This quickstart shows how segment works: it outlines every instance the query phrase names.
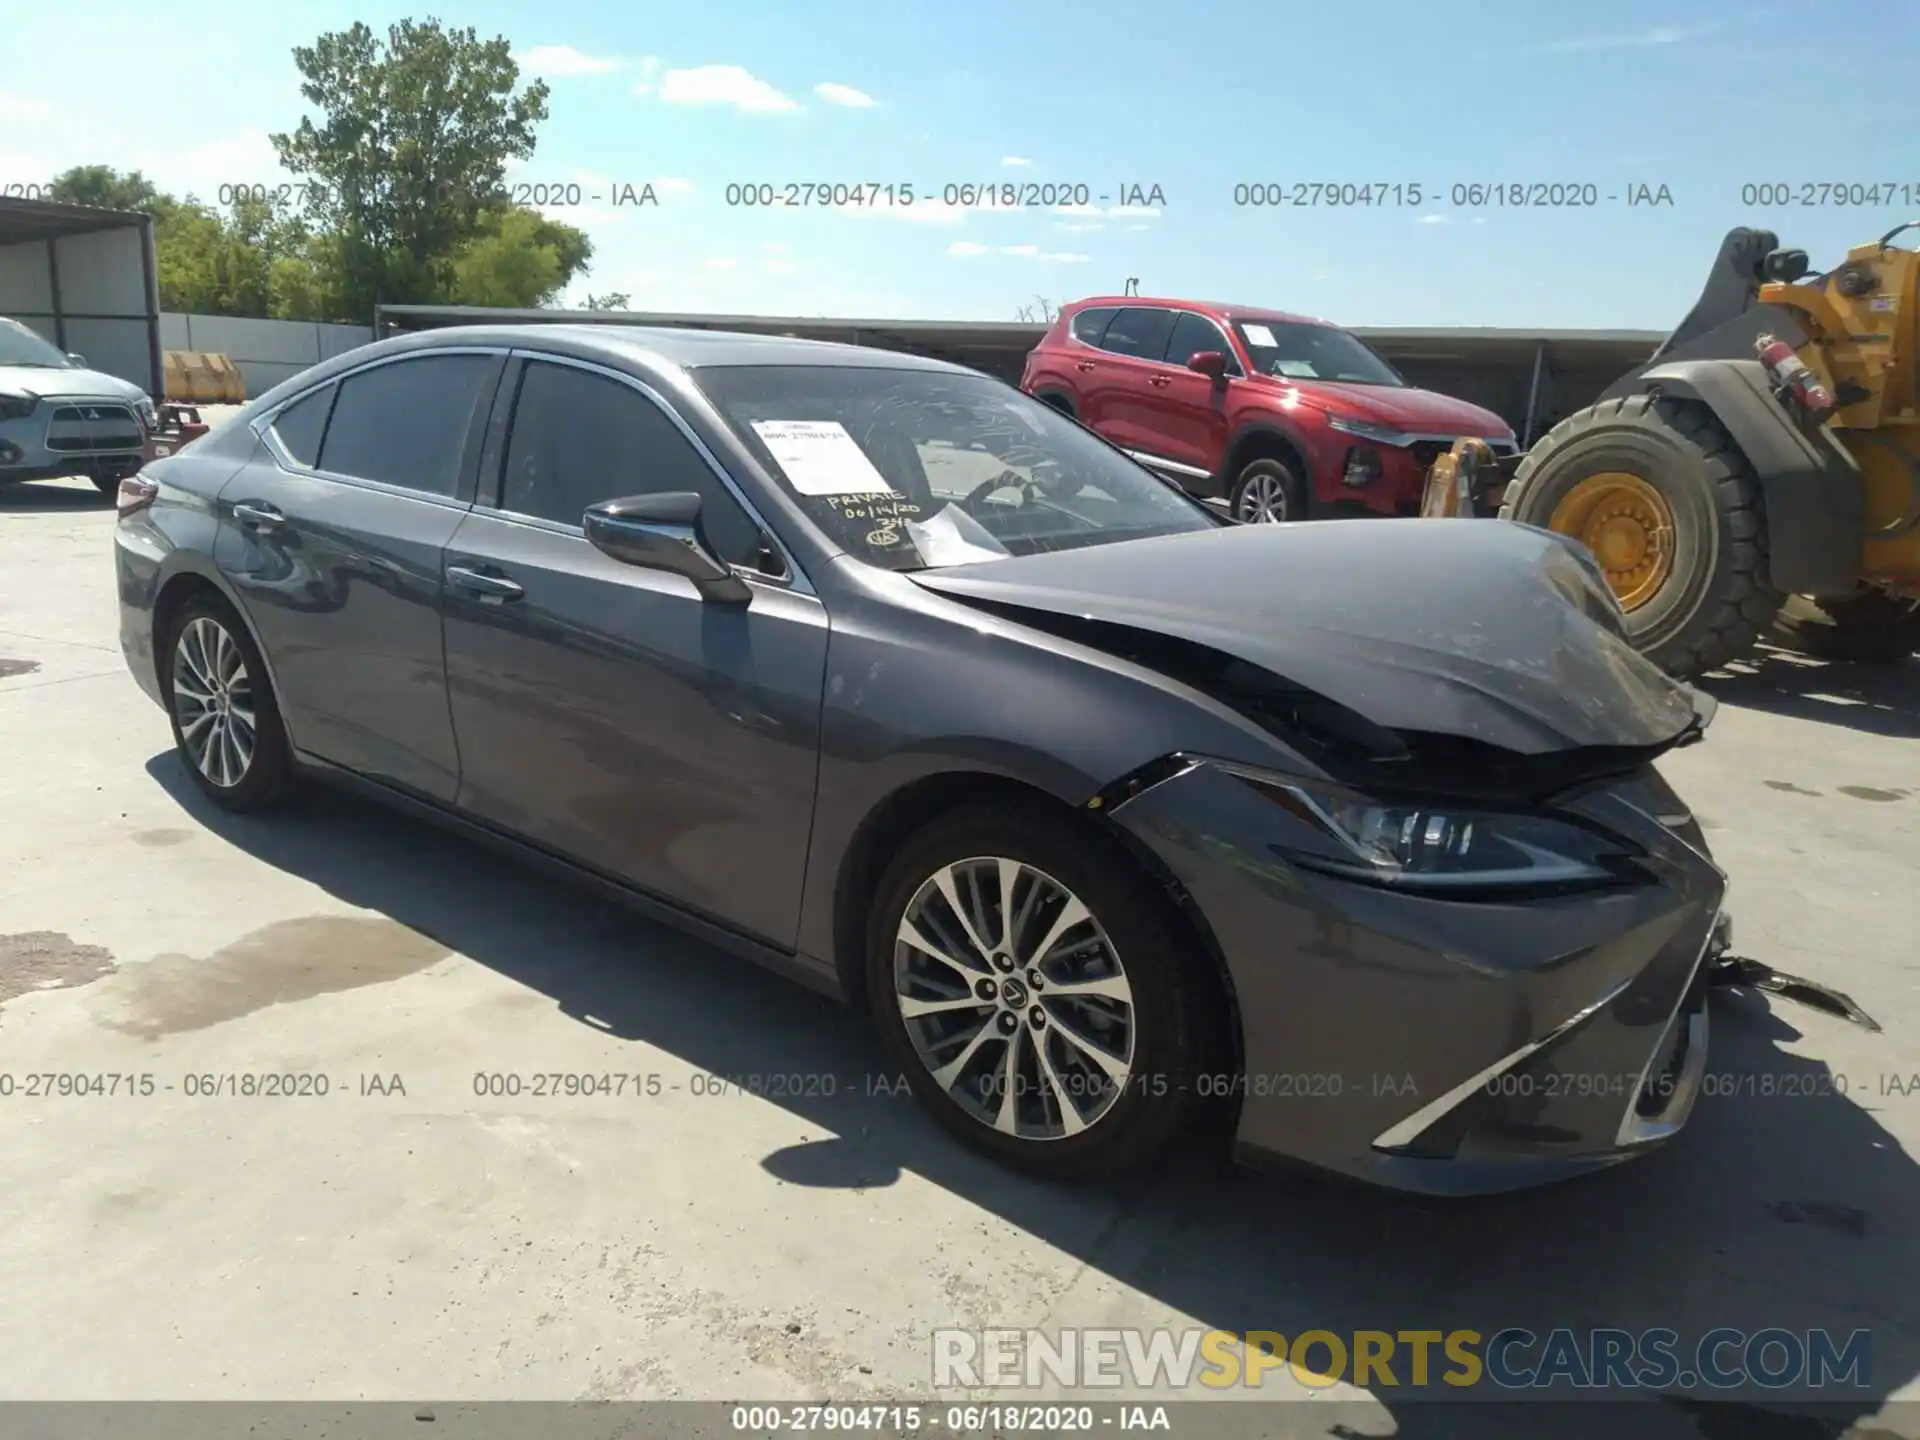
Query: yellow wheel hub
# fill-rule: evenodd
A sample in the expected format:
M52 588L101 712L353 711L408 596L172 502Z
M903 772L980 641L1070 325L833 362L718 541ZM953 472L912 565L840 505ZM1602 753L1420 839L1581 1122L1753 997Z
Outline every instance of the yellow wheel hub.
M1577 538L1594 553L1623 610L1631 612L1654 597L1671 573L1675 534L1674 514L1665 498L1642 477L1624 472L1601 472L1583 478L1557 505L1548 522L1548 529Z

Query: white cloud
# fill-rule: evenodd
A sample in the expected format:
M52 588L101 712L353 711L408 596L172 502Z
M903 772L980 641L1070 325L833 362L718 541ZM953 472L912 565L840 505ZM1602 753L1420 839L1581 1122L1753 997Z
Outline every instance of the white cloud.
M975 258L989 254L997 254L1056 263L1080 263L1091 259L1088 255L1080 253L1047 251L1034 244L1027 243L996 247L991 247L972 241L955 241L947 247L947 254L959 258Z
M1144 224L1133 224L1126 227L1129 231L1144 231L1149 230L1151 226Z
M663 103L677 105L728 105L743 113L762 114L795 112L801 108L797 102L767 82L758 78L741 66L720 64L666 71L659 82L658 94Z
M1161 213L1157 208L1141 206L1119 205L1104 207L1094 204L1071 204L1053 207L1053 213L1088 220L1095 220L1103 218L1146 220L1158 218Z
M637 96L646 96L653 91L653 78L658 71L660 62L657 57L647 56L641 63L639 79L633 88L632 93Z
M692 192L695 187L693 182L685 178L668 176L655 179L650 182L658 196L678 195Z
M627 62L617 57L591 55L568 45L540 45L514 54L514 58L524 69L536 72L538 76L570 77L605 74L624 68Z
M738 266L738 261L730 257L710 257L703 261L705 268L713 270L735 270Z
M1102 221L1076 223L1056 222L1053 228L1066 233L1087 233L1100 231L1105 228Z
M282 167L265 130L247 130L168 155L153 166L129 166L143 169L160 190L183 194L191 193L210 204L217 203L219 187L231 183L277 185L297 183Z
M1709 35L1718 30L1716 26L1687 27L1663 25L1628 34L1602 35L1569 38L1545 43L1537 48L1548 53L1576 53L1606 50L1656 47L1677 44Z
M784 254L789 252L790 247L782 242L763 242L763 250L771 254Z
M814 93L826 103L847 108L872 108L880 104L873 97L855 88L832 82L823 82L814 86Z
M1025 167L1033 165L1033 159L1017 155L1008 155L1001 158L1000 165L1008 167Z
M54 114L55 107L49 102L28 96L0 91L0 119L12 121L33 122L49 118Z
M788 274L796 272L801 268L798 264L790 260L775 258L769 258L761 262L760 268L764 273L775 274Z
M1434 213L1419 217L1418 223L1424 225L1440 225L1448 223L1448 218L1445 214Z

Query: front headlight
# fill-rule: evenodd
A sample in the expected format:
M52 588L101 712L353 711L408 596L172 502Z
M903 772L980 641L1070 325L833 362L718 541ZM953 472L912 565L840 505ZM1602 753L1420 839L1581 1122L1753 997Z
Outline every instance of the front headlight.
M38 396L31 394L21 394L0 392L0 421L22 419L32 414L38 403Z
M150 433L158 427L157 407L149 397L142 395L135 404L135 409L144 428Z
M1336 416L1329 418L1328 423L1334 429L1346 434L1378 443L1393 446L1403 445L1407 438L1404 433L1391 426Z
M1626 879L1632 849L1626 842L1563 820L1532 814L1497 811L1444 803L1385 803L1340 786L1277 774L1225 762L1213 762L1276 804L1298 823L1291 836L1275 844L1289 860L1306 868L1385 886L1415 890L1518 889L1592 886Z

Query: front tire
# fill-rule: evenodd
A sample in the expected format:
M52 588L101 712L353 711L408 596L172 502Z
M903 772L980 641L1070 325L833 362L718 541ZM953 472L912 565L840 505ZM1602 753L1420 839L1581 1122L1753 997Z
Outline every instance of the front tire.
M1758 476L1708 407L1698 402L1642 394L1602 402L1561 421L1527 456L1507 491L1499 517L1571 535L1592 549L1621 603L1631 643L1654 663L1677 678L1690 678L1746 654L1785 599L1768 580L1768 541Z
M938 1123L972 1147L1035 1175L1075 1179L1137 1171L1161 1152L1190 1117L1201 1074L1217 1052L1213 990L1194 961L1195 945L1169 904L1122 853L1072 819L1037 806L984 805L956 811L932 823L904 844L878 885L867 938L868 997L887 1052Z
M1228 496L1229 514L1239 523L1277 523L1307 519L1308 513L1307 489L1303 479L1288 461L1275 457L1262 457L1249 462L1234 480Z
M220 807L240 813L268 808L287 799L295 780L291 751L265 666L248 630L228 604L203 593L187 600L170 620L163 647L161 668L166 704L178 753L200 792Z
M1775 623L1775 633L1791 647L1818 658L1878 665L1898 665L1920 650L1920 605L1873 589L1863 589L1844 596L1792 597L1783 607Z

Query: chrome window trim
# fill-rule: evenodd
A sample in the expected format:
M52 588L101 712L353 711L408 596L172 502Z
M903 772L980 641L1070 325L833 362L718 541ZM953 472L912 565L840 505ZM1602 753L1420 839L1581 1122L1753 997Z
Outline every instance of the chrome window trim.
M464 512L472 508L472 502L446 495L307 465L288 454L272 428L279 414L321 390L377 368L423 358L447 355L482 355L501 358L511 353L507 346L472 346L429 347L403 354L379 357L330 375L282 401L249 422L250 427L281 469L296 475L326 480L384 494L423 501Z
M1150 469L1155 469L1190 478L1207 480L1212 478L1211 473L1202 468L1163 458L1146 451L1123 449L1122 453Z
M775 576L729 562L729 569L742 578L775 589L811 596L818 595L811 581L786 544L709 447L670 403L650 384L626 372L606 365L544 351L515 347L508 354L525 361L556 364L596 374L623 384L641 395L662 412L699 455L718 482L767 537L787 568L785 576ZM474 509L518 523L583 538L585 533L579 524L557 521L507 509L504 505L487 505L476 500ZM499 457L503 471L511 443L511 414L506 439ZM518 392L511 398L517 409Z

